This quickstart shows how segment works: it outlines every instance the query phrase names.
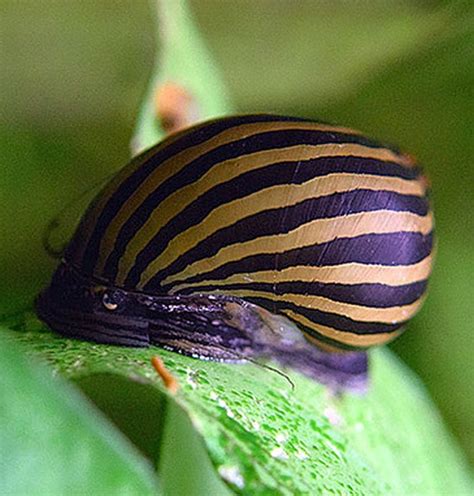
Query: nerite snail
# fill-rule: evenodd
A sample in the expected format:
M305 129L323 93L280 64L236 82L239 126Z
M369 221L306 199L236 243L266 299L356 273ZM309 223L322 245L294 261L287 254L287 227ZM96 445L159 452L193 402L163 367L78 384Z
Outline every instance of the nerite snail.
M198 125L171 136L130 163L116 175L89 206L49 286L37 299L38 315L60 334L106 343L136 346L155 344L205 359L234 360L263 356L272 357L323 381L341 385L364 377L367 357L362 350L388 341L399 335L404 325L421 306L432 262L433 222L424 178L411 158L348 129L294 118L269 115L248 115L220 119ZM289 331L272 321L274 313L292 320L303 333Z

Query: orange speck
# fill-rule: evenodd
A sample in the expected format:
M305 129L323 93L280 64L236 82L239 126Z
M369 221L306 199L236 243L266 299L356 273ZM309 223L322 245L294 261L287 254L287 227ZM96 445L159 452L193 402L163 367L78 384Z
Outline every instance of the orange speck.
M151 360L152 365L158 374L161 378L165 386L171 394L175 395L179 388L179 384L176 378L168 371L163 362L158 356L154 356Z

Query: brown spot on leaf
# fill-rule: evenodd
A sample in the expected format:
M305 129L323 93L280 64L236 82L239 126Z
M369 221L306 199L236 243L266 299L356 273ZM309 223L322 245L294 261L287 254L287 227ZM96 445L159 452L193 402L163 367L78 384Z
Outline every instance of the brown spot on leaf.
M199 119L199 110L195 97L185 88L175 83L167 82L158 86L155 93L155 109L156 117L167 134L173 133L191 125Z

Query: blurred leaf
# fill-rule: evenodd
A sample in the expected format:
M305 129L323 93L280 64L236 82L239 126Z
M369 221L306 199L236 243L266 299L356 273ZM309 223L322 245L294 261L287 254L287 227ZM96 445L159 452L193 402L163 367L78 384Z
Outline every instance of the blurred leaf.
M293 392L285 378L254 365L236 365L206 362L157 349L129 349L64 339L50 333L32 316L17 319L10 327L16 328L15 339L27 345L32 355L44 357L58 372L72 379L88 378L89 383L99 374L118 374L132 381L145 382L160 391L167 393L150 364L151 357L158 354L180 383L180 392L170 399L189 416L194 428L201 434L210 457L219 474L235 492L243 494L265 494L271 491L276 494L329 493L374 494L468 494L470 486L469 472L458 450L451 442L434 408L416 379L387 351L378 351L372 354L372 387L367 395L334 397L325 387L294 373L289 374L296 387ZM172 441L168 447L177 457L176 449L187 450L186 445ZM127 415L127 423L140 422L140 416ZM181 436L179 427L173 436Z
M53 379L46 369L33 363L6 339L3 331L0 337L0 396L2 400L0 407L0 493L9 495L38 494L150 494L157 494L156 481L149 467L119 432L114 429L72 388L57 378Z
M149 381L145 382L138 376L128 376L112 372L73 376L74 381L96 406L102 410L115 424L154 464L158 471L162 493L166 495L207 496L224 496L230 492L215 472L201 438L194 428L185 412L164 394L161 389Z
M198 21L213 53L221 65L230 89L239 109L252 112L258 110L310 115L328 104L346 96L376 75L383 73L387 66L416 52L440 36L453 21L453 13L461 14L467 9L441 6L436 2L353 2L300 0L296 9L292 0L257 2L244 1L224 2L217 0L195 0L191 2Z
M31 304L33 297L47 281L55 264L46 254L41 242L47 223L71 200L92 189L90 199L94 192L93 186L127 163L129 159L129 141L139 104L152 64L154 47L149 2L142 0L104 0L97 2L16 1L0 0L0 109L0 147L3 167L0 176L0 264L4 283L0 288L0 315ZM69 235L84 205L80 202L65 223Z
M137 153L157 143L164 135L164 131L157 119L156 110L156 92L161 86L172 83L184 89L189 94L196 106L195 120L203 120L223 115L230 110L229 99L217 69L208 52L199 32L195 27L185 0L157 0L157 34L159 38L155 67L146 98L140 114L136 131L132 144L133 152Z
M202 437L189 418L187 409L183 409L175 400L169 400L166 413L166 423L158 466L158 470L164 494L171 496L177 495L196 496L229 496L234 493L227 487L214 468ZM159 390L155 386L155 392Z

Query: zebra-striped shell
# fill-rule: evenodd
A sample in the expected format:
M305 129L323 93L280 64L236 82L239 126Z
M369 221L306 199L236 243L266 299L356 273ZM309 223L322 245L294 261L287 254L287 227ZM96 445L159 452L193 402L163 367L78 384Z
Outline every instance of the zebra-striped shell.
M426 195L427 183L410 157L365 137L351 129L292 118L267 115L248 115L220 119L195 126L171 136L133 161L116 175L90 206L65 254L64 264L98 287L114 288L145 295L181 297L185 295L223 295L237 297L293 320L309 340L332 348L361 349L391 340L421 306L431 267L433 242L433 218Z

